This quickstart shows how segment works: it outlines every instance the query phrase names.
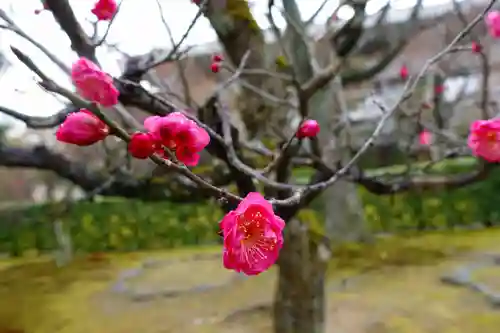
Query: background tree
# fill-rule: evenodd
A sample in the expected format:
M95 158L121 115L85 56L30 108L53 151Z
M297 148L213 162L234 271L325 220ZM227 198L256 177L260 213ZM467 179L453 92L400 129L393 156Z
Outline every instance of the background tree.
M68 106L49 117L32 117L1 106L0 111L20 120L33 129L52 128L61 124L68 114L82 108L89 109L110 126L119 140L113 150L121 163L113 168L106 163L90 167L83 161L73 161L64 154L41 144L30 147L18 147L2 142L0 148L0 166L48 170L78 185L88 193L139 199L184 201L217 198L225 211L231 210L250 192L264 192L278 215L286 221L285 242L279 261L279 277L274 306L275 332L322 332L324 325L324 281L332 244L339 241L367 239L354 184L360 184L373 193L387 195L412 189L451 188L466 185L485 177L495 164L480 162L477 169L465 174L432 176L409 166L403 175L367 176L360 167L359 160L378 140L387 122L396 115L430 131L442 139L443 149L435 155L439 158L468 154L462 137L451 134L439 120L443 107L437 96L433 104L435 125L419 121L423 109L416 93L425 74L451 54L471 51L470 43L461 44L496 2L491 0L473 20L464 19L462 29L448 40L441 51L427 61L415 77L409 79L399 97L389 106L377 100L376 106L382 114L372 133L360 147L350 147L351 128L344 95L346 87L368 81L390 64L413 35L426 26L417 20L423 4L418 0L408 21L384 47L385 51L373 65L365 67L360 51L370 43L380 41L380 35L363 38L367 0L352 0L343 2L353 10L353 17L341 22L328 21L323 38L331 47L320 57L307 31L311 20L302 18L294 0L283 0L282 7L269 0L269 17L278 48L273 53L265 42L264 33L253 18L248 2L243 0L197 1L199 12L192 24L202 16L208 17L228 57L220 69L229 72L228 76L205 102L198 106L189 96L189 87L184 87L184 104L194 110L193 117L211 135L205 163L209 168L191 169L179 162L166 162L154 154L151 159L169 181L161 184L135 174L122 141L129 142L132 131L142 127L131 110L135 108L152 115L166 115L180 108L177 104L145 88L140 81L163 63L181 64L186 54L182 44L185 38L173 42L172 50L165 56L154 54L129 58L121 76L113 79L119 91L119 104L108 111L84 100L57 83L20 49L12 49L19 60L37 75L41 87L68 100ZM46 0L44 4L67 35L76 54L99 64L96 50L104 44L106 33L103 38L88 36L77 19L68 0ZM317 199L324 201L327 218L322 232L299 220L297 213ZM44 53L64 72L69 74L70 69L49 50L26 35L4 11L0 10L0 16L6 23L2 26L29 40ZM310 140L298 140L295 136L298 124L309 118L317 119L323 127L319 136ZM488 117L488 59L484 53L477 52L483 67L483 88L479 104L484 116ZM297 183L292 172L295 167L315 170L306 185ZM235 82L241 89L233 108L223 96L225 89ZM388 4L379 12L374 30L385 35L384 26L389 8ZM287 22L286 30L280 31L274 22L275 13L281 14ZM243 120L240 127L232 120L236 113ZM452 142L453 150L444 145ZM416 103L418 108L409 110Z

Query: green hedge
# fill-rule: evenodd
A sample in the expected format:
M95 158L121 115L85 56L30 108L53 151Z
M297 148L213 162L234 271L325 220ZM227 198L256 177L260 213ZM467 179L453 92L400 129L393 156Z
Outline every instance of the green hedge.
M208 244L217 242L219 238L217 234L219 221L222 214L215 204L209 205L180 205L167 202L155 203L145 203L138 201L117 201L113 202L92 203L84 202L74 204L66 211L60 211L65 208L58 205L43 205L6 211L0 213L0 251L18 255L27 250L36 249L43 251L55 249L56 243L53 226L53 222L57 219L70 231L74 248L85 252L108 251L133 251L141 249L150 249L169 248L185 245Z
M360 187L359 192L364 204L364 212L368 223L372 232L394 232L408 230L440 229L471 226L480 223L486 225L496 224L500 219L500 208L496 196L496 190L500 188L500 168L492 171L487 179L479 181L467 186L452 190L439 190L420 192L406 192L395 195L373 195ZM428 172L432 174L450 175L472 171L477 162L473 159L466 158L453 160L437 164ZM405 172L405 166L395 166L386 168L382 168L369 172L373 176L378 176L389 173L394 174ZM321 220L321 214L316 214L306 211L307 218L313 219L314 215ZM320 212L320 206L316 203L310 208L316 212Z
M219 239L217 227L222 214L214 202L197 205L185 205L166 202L156 203L148 203L118 200L113 202L91 203L82 202L74 204L66 211L62 211L63 207L56 205L32 206L28 208L11 209L0 212L0 251L18 255L29 249L50 250L55 248L53 222L59 218L70 231L75 249L88 252L116 250L117 251L132 251L142 249L170 248L184 245L207 244L216 243ZM374 232L414 229L441 228L470 225L478 222L485 223L493 223L500 220L500 206L496 197L496 189L500 188L500 170L494 170L487 179L453 191L440 191L420 193L406 193L390 196L377 196L360 189L360 194L364 203L364 210L369 225ZM474 161L470 160L460 160L438 165L433 169L436 173L462 172L472 169ZM314 206L302 212L302 218L317 224L322 220L319 208ZM400 166L371 173L402 172Z
M362 193L365 206L365 213L373 231L385 231L407 229L424 229L447 228L459 226L466 226L479 223L487 225L496 224L500 219L500 207L496 194L500 187L500 169L492 171L487 179L479 181L467 186L452 190L441 190L420 192L411 192L390 196L383 197ZM440 173L444 171L448 173L455 173L467 171L471 169L470 163L460 164L458 163L439 168L436 173Z

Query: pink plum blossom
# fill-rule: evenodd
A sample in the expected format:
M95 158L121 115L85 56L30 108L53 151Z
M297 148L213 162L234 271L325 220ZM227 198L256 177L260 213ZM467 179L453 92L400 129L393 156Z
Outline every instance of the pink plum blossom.
M91 11L97 18L100 21L108 21L112 19L118 9L118 8L117 4L115 0L98 0L95 4L93 9Z
M283 244L283 239L282 232L285 226L284 222L279 216L275 215L271 203L266 200L262 195L256 192L253 192L248 194L235 210L228 213L219 223L224 238L224 242L223 264L225 268L241 272L247 275L256 275L270 268L277 260Z
M86 58L82 57L73 64L71 74L72 80L79 94L84 98L90 101L98 103L105 107L109 107L117 104L119 93L115 86L114 86L112 77L103 71L94 63Z
M431 144L432 140L432 133L429 132L429 131L423 130L419 135L419 143L422 145L426 145L426 146Z
M487 15L485 19L485 22L488 29L489 34L494 38L500 38L500 11L490 11Z
M477 120L472 123L470 129L470 133L468 139L468 145L475 156L481 157L490 162L500 162L500 119L492 119L488 120Z
M316 120L308 119L310 120L305 120L301 125L296 134L297 138L309 138L317 136L317 135L320 131L320 127L317 121Z
M174 112L164 117L154 116L146 118L144 122L144 126L149 132L153 138L157 141L159 149L156 152L165 157L162 146L166 147L175 152L176 158L180 161L189 166L194 166L198 164L200 158L199 153L209 144L210 140L208 133L195 122L187 117L182 112Z
M61 142L78 145L79 146L88 146L104 139L109 135L109 128L105 123L92 113L86 109L82 109L77 112L69 114L64 121L59 127L56 133L56 139Z

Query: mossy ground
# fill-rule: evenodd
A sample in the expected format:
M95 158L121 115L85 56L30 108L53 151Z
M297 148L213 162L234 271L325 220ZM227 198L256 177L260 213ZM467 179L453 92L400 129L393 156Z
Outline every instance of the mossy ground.
M270 314L265 310L246 312L227 321L222 320L234 311L270 301L276 272L272 270L259 276L240 281L223 288L171 298L162 298L141 302L133 302L124 296L111 293L110 287L122 270L139 265L144 258L189 256L201 252L219 252L218 247L165 252L98 255L79 258L65 268L59 269L47 258L13 260L0 262L0 333L161 333L176 332L189 333L270 332ZM436 233L384 239L372 245L348 245L338 249L331 265L331 283L336 285L339 279L357 276L342 289L329 289L328 324L331 331L354 333L456 333L496 333L500 324L500 315L480 296L466 289L450 287L439 282L439 277L459 263L471 252L500 252L500 230ZM187 267L166 266L143 280L154 285L164 280L165 286L199 284L202 275L209 283L226 276L218 258L211 263L197 264ZM493 279L489 274L483 278Z

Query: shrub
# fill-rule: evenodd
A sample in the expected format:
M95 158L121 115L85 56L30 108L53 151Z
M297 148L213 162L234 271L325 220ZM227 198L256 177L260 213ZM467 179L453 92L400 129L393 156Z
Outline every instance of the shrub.
M171 248L180 246L217 243L220 239L217 233L219 220L223 214L214 203L186 204L176 204L168 202L147 203L139 201L131 201L115 200L98 203L82 202L73 204L66 210L59 204L52 204L5 210L0 213L0 251L18 255L29 249L44 251L55 249L56 245L53 229L53 222L58 219L69 229L75 249L86 252L107 251L130 251L147 249ZM500 170L494 170L488 178L466 187L450 191L419 192L410 192L387 196L380 196L371 194L360 188L360 194L364 204L364 212L368 223L372 231L379 232L449 228L459 226L468 226L480 222L488 225L500 219L500 207L496 199L496 189L500 188ZM463 159L436 165L432 171L436 173L454 173L468 171L473 165L473 160ZM319 208L313 204L311 208L300 213L301 219L309 224L314 231L321 232L322 218ZM380 174L390 172L402 172L401 167L392 167L389 169L378 169L372 174ZM305 176L307 172L301 172L300 176Z
M29 249L36 249L43 251L55 249L56 243L52 225L55 220L60 220L71 234L74 248L80 251L90 252L103 251L132 251L140 249L149 249L170 248L183 245L208 244L218 242L218 221L223 213L212 204L191 205L185 204L175 204L167 202L149 203L138 201L125 201L121 200L97 203L83 202L73 204L66 210L55 204L39 205L26 208L3 211L0 217L0 251L17 255Z

